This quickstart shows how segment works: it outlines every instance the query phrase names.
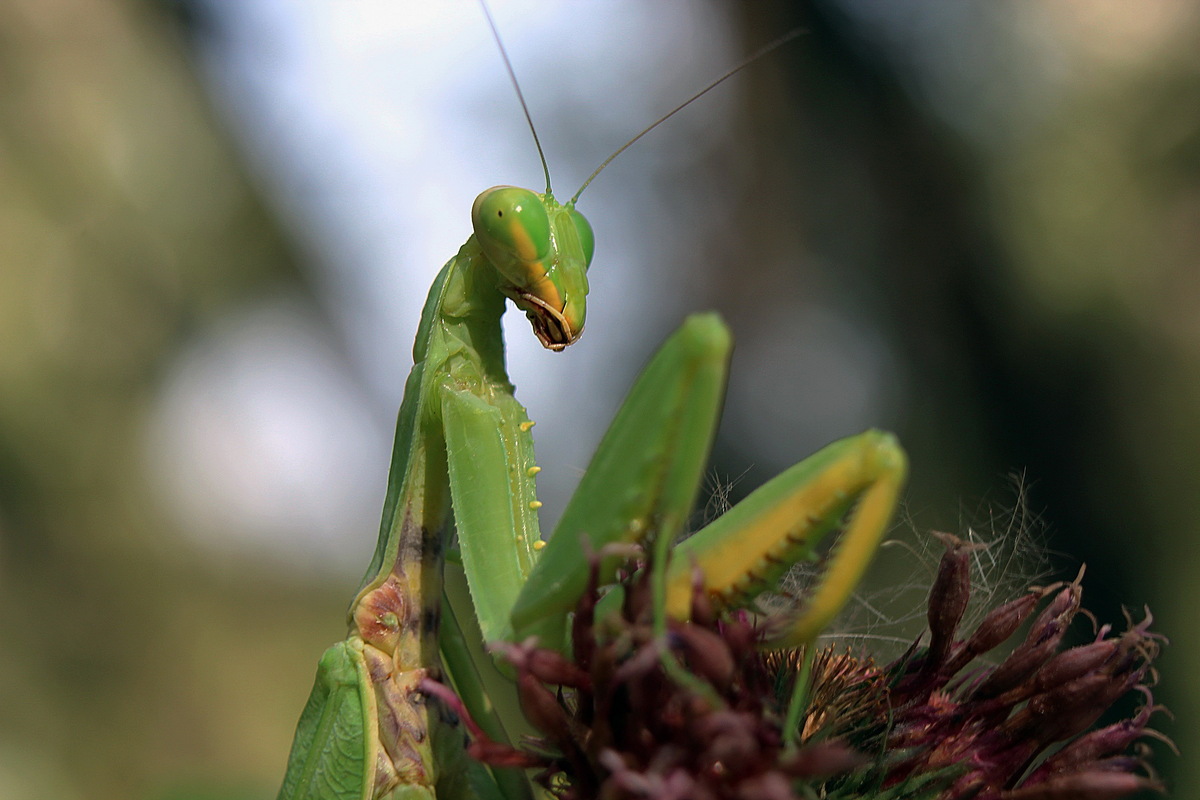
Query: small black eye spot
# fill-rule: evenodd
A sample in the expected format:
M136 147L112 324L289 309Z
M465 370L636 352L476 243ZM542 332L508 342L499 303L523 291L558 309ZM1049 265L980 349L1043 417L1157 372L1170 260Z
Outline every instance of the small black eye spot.
M504 214L503 210L498 210L497 212L497 216L499 217L503 217L505 215Z

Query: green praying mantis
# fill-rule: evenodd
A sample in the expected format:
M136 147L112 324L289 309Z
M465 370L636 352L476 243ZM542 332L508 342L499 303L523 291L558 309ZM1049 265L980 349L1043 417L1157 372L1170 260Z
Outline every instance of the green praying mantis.
M556 352L574 343L583 332L594 235L575 203L592 178L564 205L551 194L548 168L544 194L504 185L480 193L471 210L473 233L435 279L422 312L398 420L378 544L349 614L349 635L321 655L314 688L301 715L279 797L284 800L371 800L411 798L532 798L539 790L519 771L485 768L466 757L464 734L453 715L419 688L429 677L451 685L478 724L495 740L513 742L529 730L521 717L512 680L485 644L536 637L540 645L566 651L570 614L588 581L588 554L610 545L652 543L660 556L677 540L696 501L722 404L732 343L726 326L715 314L692 315L665 343L640 375L610 426L550 539L543 543L538 522L532 424L508 380L500 321L508 300L525 313L540 344ZM906 457L892 435L873 430L833 443L771 480L720 517L654 561L659 614L686 620L697 574L705 592L727 607L749 603L836 527L843 531L822 575L786 627L774 629L766 648L810 644L831 622L859 581L890 522L906 473ZM612 581L615 568L609 564L601 579Z

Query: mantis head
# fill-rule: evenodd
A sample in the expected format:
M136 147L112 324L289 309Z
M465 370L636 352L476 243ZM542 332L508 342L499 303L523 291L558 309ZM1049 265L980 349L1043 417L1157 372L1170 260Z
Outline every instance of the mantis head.
M587 270L594 252L594 235L588 221L570 205L562 206L550 194L540 195L528 190L511 186L497 186L484 191L475 200L472 210L472 220L475 236L484 254L501 276L501 290L527 315L539 340L546 348L557 351L575 342L581 336L586 314Z

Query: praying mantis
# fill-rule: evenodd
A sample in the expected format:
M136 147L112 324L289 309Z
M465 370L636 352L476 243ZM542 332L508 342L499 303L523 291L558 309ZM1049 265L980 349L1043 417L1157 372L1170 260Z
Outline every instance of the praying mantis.
M906 474L906 457L893 436L875 429L834 443L784 472L666 554L680 535L696 500L722 405L732 344L730 333L716 314L691 315L655 354L628 394L550 538L543 543L538 523L532 424L508 380L500 321L509 300L526 315L539 342L553 352L577 342L584 329L590 265L596 248L592 228L575 206L584 186L565 204L555 200L544 160L546 192L499 185L480 193L471 210L473 233L435 279L422 312L399 415L378 543L363 582L350 607L348 636L321 655L314 687L298 723L279 800L485 797L518 800L539 792L520 772L488 769L466 758L464 736L453 715L420 688L429 679L449 683L487 735L510 743L527 731L516 704L512 679L484 648L487 642L537 640L541 646L566 651L569 614L588 581L588 553L621 543L655 547L660 615L686 620L697 574L704 592L727 607L748 603L836 527L843 533L817 584L786 627L773 629L767 648L809 644L825 629L855 588L890 521ZM612 565L600 577L612 581Z

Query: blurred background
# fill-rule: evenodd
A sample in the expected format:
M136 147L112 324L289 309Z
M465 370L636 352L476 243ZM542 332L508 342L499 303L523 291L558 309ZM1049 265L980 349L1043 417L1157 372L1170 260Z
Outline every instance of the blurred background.
M273 798L320 651L344 634L344 610L373 548L394 420L421 304L435 273L466 239L473 196L497 182L541 187L541 166L480 9L471 1L8 0L0 19L0 798ZM546 527L550 528L635 371L688 311L719 308L738 342L711 488L735 498L824 443L872 425L896 430L911 454L913 474L897 538L919 543L931 529L1040 542L1042 563L989 579L991 588L1072 577L1086 561L1085 605L1108 623L1148 606L1171 643L1154 696L1176 714L1155 719L1186 754L1196 752L1198 595L1191 582L1200 569L1200 37L1200 4L1186 0L1083 0L1043 4L861 0L774 3L494 0L494 10L564 199L619 144L757 47L799 26L805 31L639 142L589 188L580 204L598 234L587 335L563 355L541 351L518 314L509 320L510 364L518 394L536 420ZM1200 793L1200 768L1159 745L1156 764L1180 798ZM869 596L913 577L883 556Z

